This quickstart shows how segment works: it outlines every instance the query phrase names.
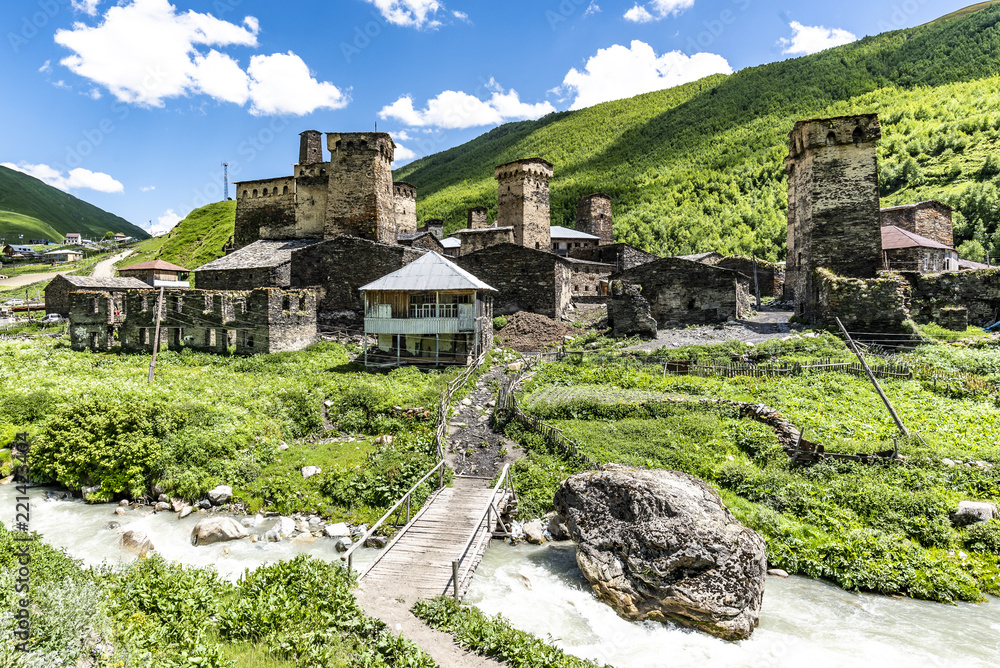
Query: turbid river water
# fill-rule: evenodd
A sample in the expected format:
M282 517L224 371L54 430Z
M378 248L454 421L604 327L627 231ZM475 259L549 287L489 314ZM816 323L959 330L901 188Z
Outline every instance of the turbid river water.
M624 668L706 666L726 668L772 666L816 668L849 666L908 667L924 666L994 668L1000 665L1000 601L994 599L984 604L953 606L880 596L847 593L831 585L803 578L768 578L759 628L748 642L728 643L675 625L627 622L595 599L577 569L572 544L509 546L495 541L480 566L466 600L491 614L502 613L517 627L551 639L570 653ZM124 518L115 516L111 505L88 506L78 501L45 501L44 490L32 490L31 529L44 535L44 540L88 564L123 563L135 557L118 548L118 532L104 528L112 520L145 531L164 558L191 565L214 566L222 576L235 580L244 569L306 553L326 560L340 560L332 541L264 543L236 542L194 548L189 540L197 515L178 521L174 513L152 514L147 511L130 511ZM9 527L14 513L14 488L0 485L0 519ZM374 558L375 550L359 550L354 563L363 564Z

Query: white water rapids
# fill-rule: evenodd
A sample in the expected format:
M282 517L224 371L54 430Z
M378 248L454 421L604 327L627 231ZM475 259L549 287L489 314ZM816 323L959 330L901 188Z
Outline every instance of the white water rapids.
M552 641L570 653L624 668L704 666L729 668L770 666L819 668L847 666L981 668L1000 667L1000 601L993 599L984 604L951 606L927 602L845 592L829 584L803 578L768 578L760 625L750 640L732 644L671 624L626 622L596 599L577 568L572 544L552 544L540 547L494 542L480 565L466 600L490 614L501 613L516 627ZM143 530L166 559L193 566L213 566L222 576L234 581L244 570L304 553L330 561L340 560L332 539L318 539L311 543L284 541L277 543L241 541L197 547L190 545L191 529L203 515L194 514L180 521L174 513L154 514L147 510L129 510L125 517L116 516L112 504L86 505L79 501L45 501L44 489L31 489L30 529L42 533L44 540L89 565L125 563L136 557L118 547L119 531L105 528L109 522L120 522L123 528ZM0 522L12 527L16 492L12 484L0 486ZM377 551L365 549L355 552L355 567L372 561ZM268 519L250 531L262 534L274 521Z

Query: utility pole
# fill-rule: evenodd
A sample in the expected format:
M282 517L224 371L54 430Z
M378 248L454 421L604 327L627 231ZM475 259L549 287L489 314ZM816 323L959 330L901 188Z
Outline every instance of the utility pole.
M228 162L224 161L221 163L224 169L224 201L229 201L228 186Z
M148 383L153 383L154 379L156 359L160 338L160 327L163 309L164 295L164 287L161 286L157 304L157 309L152 357L148 377Z
M882 389L876 378L868 366L864 358L839 318L837 316L836 321L845 337L848 346L851 350L858 358L862 366L891 415L900 431L905 437L910 438L910 434Z

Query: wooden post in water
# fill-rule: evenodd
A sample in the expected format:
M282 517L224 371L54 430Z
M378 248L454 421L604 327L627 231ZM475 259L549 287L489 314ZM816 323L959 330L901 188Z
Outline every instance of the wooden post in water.
M874 375L868 366L860 352L844 326L838 317L836 320L847 341L848 346L858 358L862 367L875 387L880 397L889 411L897 426L905 437L910 438L908 430L899 417L891 403L883 391Z

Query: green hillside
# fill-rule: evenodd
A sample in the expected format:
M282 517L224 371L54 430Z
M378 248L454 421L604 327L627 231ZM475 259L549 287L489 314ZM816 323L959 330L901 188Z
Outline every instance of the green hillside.
M124 264L134 264L148 260L159 259L192 269L224 255L223 247L234 233L236 201L223 201L210 204L193 211L167 234L146 240L136 246L136 252L125 260Z
M957 240L975 239L996 254L1000 249L997 221L1000 208L1000 161L994 157L1000 138L1000 6L988 6L981 11L919 27L876 36L810 56L746 69L729 76L719 75L683 86L572 112L552 114L536 121L506 124L466 144L413 162L393 174L418 186L420 219L444 218L448 232L463 224L467 207L485 206L496 216L495 164L537 155L555 164L555 177L551 184L553 223L572 227L577 198L599 190L613 196L617 239L660 253L689 253L712 250L728 253L755 253L771 260L782 259L785 251L787 191L783 162L787 152L787 135L796 120L852 113L879 112L885 136L879 148L881 185L886 205L937 197L957 207Z
M86 238L101 239L107 231L118 232L141 239L149 237L147 232L122 218L101 209L26 174L0 166L0 236L6 236L9 242L12 234L15 239L22 233L25 241L30 238L45 238L60 242L66 233L80 232ZM27 217L23 219L9 218L8 212ZM45 232L40 237L35 235L40 232Z

